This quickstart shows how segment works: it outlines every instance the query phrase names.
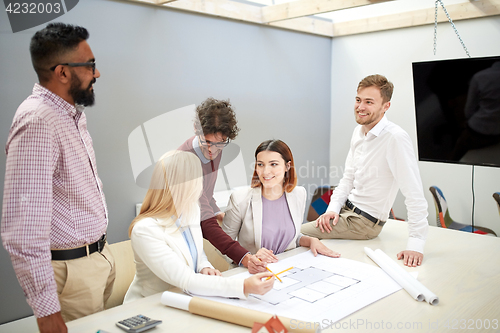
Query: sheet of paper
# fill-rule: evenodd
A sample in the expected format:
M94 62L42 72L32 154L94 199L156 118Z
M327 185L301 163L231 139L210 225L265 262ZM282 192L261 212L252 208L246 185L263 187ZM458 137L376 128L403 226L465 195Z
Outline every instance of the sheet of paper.
M265 295L250 295L247 300L229 299L214 297L205 297L216 301L242 307L261 311L307 322L318 323L322 328L335 322L366 306L383 298L401 289L401 287L382 270L378 267L352 260L341 258L331 258L320 255L314 257L312 253L308 251L267 266L276 274L290 267L295 267L284 273L279 275L283 282L275 281L273 289ZM229 278L245 278L250 276L249 272L245 272Z

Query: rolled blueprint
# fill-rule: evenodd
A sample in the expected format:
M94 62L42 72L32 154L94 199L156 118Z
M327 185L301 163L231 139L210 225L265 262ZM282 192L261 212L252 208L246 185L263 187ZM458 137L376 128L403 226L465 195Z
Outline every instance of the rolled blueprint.
M384 260L379 255L369 248L365 247L364 249L366 254L403 288L410 294L410 296L418 301L424 301L424 295L418 291L416 287L411 284L411 282L407 281L403 275L399 274Z
M231 323L248 327L253 327L254 322L265 323L273 316L271 314L258 311L230 305L198 297L193 297L183 294L166 291L162 294L161 301L162 304L191 312L191 313ZM292 325L291 320L285 317L277 316L280 320L289 331L301 333L313 333L318 332L312 328L297 328L300 327L309 327L305 325L297 325L297 321ZM298 327L293 329L290 327Z
M382 250L378 249L375 252L387 262L400 274L404 276L423 294L426 301L427 302L432 305L438 305L439 301L438 297L431 291L427 288L420 282L414 278L386 254Z
M161 299L161 303L170 307L171 307L187 311L189 311L189 305L192 297L185 294L170 292L167 291L162 294Z
M418 301L422 301L425 299L430 305L437 305L439 301L438 297L428 289L421 283L402 268L381 250L377 249L375 252L369 248L365 247L365 253L403 288L415 299Z

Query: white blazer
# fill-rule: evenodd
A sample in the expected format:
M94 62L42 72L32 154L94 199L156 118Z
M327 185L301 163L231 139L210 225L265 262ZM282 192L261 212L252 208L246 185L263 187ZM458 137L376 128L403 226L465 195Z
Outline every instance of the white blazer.
M241 246L254 254L262 247L262 200L261 187L246 188L232 192L221 228L233 239L237 239ZM305 210L306 198L307 194L305 188L300 186L296 186L291 193L285 192L286 198L295 228L295 234L293 239L288 246L286 250L292 249L296 247L296 240L300 233L302 223Z
M161 219L149 218L142 219L136 223L132 231L131 240L136 266L136 273L134 279L125 296L124 303L128 302L173 288L178 287L185 292L200 295L246 298L244 294L243 279L230 279L221 277L198 274L204 267L214 268L208 260L203 250L203 240L198 214L194 219L195 224L189 226L196 245L198 255L197 272L194 272L193 260L188 246L181 232L174 223L168 227L160 226Z

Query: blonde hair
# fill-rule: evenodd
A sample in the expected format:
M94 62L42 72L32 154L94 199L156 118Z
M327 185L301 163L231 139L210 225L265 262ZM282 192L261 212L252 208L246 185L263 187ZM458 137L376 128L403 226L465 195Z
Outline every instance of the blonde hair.
M129 229L129 236L130 236L135 224L142 219L149 217L169 219L164 226L168 226L174 223L182 215L181 226L186 226L186 221L190 221L199 211L198 199L201 195L203 186L202 170L199 159L193 154L189 152L179 151L171 151L164 154L158 161L155 166L148 191L143 201L140 213L131 223Z

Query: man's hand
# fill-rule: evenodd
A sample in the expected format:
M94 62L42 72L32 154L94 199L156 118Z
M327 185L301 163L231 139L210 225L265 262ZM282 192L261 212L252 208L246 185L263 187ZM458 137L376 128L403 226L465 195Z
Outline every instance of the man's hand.
M423 258L423 254L419 252L407 250L405 250L397 254L397 259L400 260L402 259L404 261L404 265L406 266L413 267L419 266L422 264Z
M266 263L273 263L278 262L278 258L272 253L274 252L265 248L260 248L262 249L259 249L255 255L255 256L263 262Z
M318 253L327 256L331 257L336 258L340 257L340 253L336 252L332 250L322 243L319 239L312 237L310 237L310 246L309 246L314 256L317 256ZM309 236L302 236L302 238L307 237Z
M253 274L261 272L266 272L266 266L267 264L259 260L256 256L251 254L247 254L243 259L241 263L244 266L248 268L249 273Z
M37 318L37 322L39 329L40 333L67 333L68 330L62 317L61 312L58 312L45 317Z
M248 278L244 282L244 292L247 297L249 293L262 295L266 293L272 289L275 279L272 273L265 271L267 272L259 273ZM269 280L263 279L268 277L272 277Z
M335 226L338 222L339 218L339 214L335 212L331 211L327 211L322 215L315 221L315 227L320 228L321 232L325 232L329 233L332 231L332 227L330 224L330 220L333 220L332 223Z
M221 276L221 272L219 270L208 267L204 267L200 272L202 274L208 275Z
M224 219L225 213L223 212L218 213L220 214L216 214L216 216L215 216L219 224L221 224L223 221L223 217Z

